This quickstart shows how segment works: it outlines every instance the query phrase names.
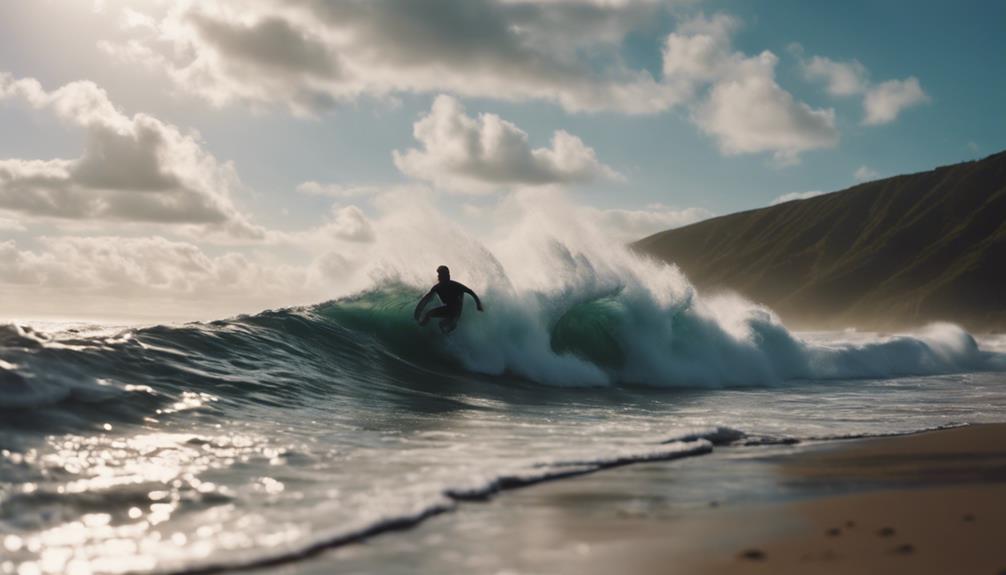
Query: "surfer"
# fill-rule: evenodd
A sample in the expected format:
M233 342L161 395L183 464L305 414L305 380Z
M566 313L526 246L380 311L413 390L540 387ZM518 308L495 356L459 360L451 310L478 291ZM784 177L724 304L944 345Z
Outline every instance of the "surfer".
M424 327L432 317L441 318L439 324L442 333L451 333L456 327L462 311L464 293L470 294L475 301L478 311L484 311L479 297L471 289L460 283L450 279L450 271L447 266L442 265L437 268L438 282L418 303L414 312L415 319ZM443 305L429 311L420 318L423 309L434 295L438 296Z

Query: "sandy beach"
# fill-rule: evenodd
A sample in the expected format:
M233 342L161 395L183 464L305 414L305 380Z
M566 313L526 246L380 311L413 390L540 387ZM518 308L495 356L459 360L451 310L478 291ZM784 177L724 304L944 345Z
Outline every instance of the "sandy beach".
M980 425L902 437L860 441L833 449L794 456L780 466L780 473L792 480L817 484L823 495L807 500L753 511L751 519L761 521L781 514L796 524L781 533L765 535L744 526L744 544L734 552L711 553L695 564L697 573L825 573L1000 574L1006 572L1006 550L1003 546L1003 535L1006 531L1006 425ZM862 492L829 496L826 491L854 488Z
M707 509L689 512L568 524L567 535L580 541L583 558L565 566L564 572L601 573L616 568L625 573L779 574L1006 574L1006 547L1002 546L1006 525L1006 424L987 424L895 437L827 443L799 448L790 453L768 457L775 479L801 495L779 501L709 503ZM587 494L590 486L569 484L541 487L559 498L561 492ZM585 482L604 482L613 479L597 476Z
M507 492L484 503L470 504L408 532L385 535L371 545L351 545L287 569L284 573L326 573L336 566L347 572L364 572L378 555L395 574L413 569L432 571L448 565L484 573L633 574L979 574L1000 575L1006 572L1006 424L984 424L894 437L825 441L787 446L720 447L711 455L665 463L639 464Z

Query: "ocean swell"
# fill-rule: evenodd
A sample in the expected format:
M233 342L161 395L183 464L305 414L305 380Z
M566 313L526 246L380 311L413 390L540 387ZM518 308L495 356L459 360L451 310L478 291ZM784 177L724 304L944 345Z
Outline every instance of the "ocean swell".
M149 415L149 410L169 410L186 400L187 394L209 393L222 401L288 407L333 394L386 394L425 393L436 386L470 377L502 378L500 384L570 386L640 385L669 388L745 387L779 385L789 381L895 377L1004 369L1002 354L982 350L970 334L951 324L932 325L914 334L843 341L840 334L825 341L804 339L788 331L766 310L733 300L704 302L694 298L661 302L637 286L619 286L569 298L567 294L488 289L485 314L468 308L457 332L444 336L432 325L421 328L412 319L412 307L422 292L401 283L321 304L205 323L132 329L112 336L51 336L21 326L0 326L0 409L13 410L70 402L76 405L100 405L126 418Z

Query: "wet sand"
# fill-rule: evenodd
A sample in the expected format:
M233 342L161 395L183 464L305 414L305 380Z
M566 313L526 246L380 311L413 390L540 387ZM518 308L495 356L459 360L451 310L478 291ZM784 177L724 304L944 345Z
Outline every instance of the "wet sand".
M771 574L971 574L1006 575L1006 424L980 425L900 437L863 440L816 447L773 458L777 480L802 494L796 499L748 504L742 501L719 505L709 511L614 525L585 525L568 533L591 545L592 557L565 566L565 572L602 573L616 567L624 573Z
M413 530L384 536L370 543L344 547L310 561L295 564L280 572L295 574L340 572L365 573L377 562L385 573L456 572L527 574L684 574L688 575L897 574L1006 575L1006 424L989 424L897 437L781 446L718 448L713 454L666 463L640 464L506 492L486 502L469 504Z
M778 510L760 509L753 514L762 518L777 512L798 522L796 527L771 537L751 532L735 552L711 553L695 562L695 572L740 574L787 573L991 574L1006 574L1006 425L979 425L902 437L860 441L832 450L796 455L779 466L784 480L811 483L823 492L851 488L864 491L847 495L821 496L781 506Z

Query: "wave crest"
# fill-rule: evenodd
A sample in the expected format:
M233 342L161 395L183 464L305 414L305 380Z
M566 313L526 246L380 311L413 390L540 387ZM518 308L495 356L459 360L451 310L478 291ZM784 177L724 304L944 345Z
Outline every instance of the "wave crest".
M67 403L116 404L130 416L135 408L117 400L126 396L149 412L149 407L182 401L193 390L230 400L287 406L325 395L369 393L406 394L428 389L477 374L559 386L639 385L670 388L772 386L795 380L876 378L1006 369L1003 353L982 350L971 335L952 324L937 324L907 335L806 338L788 331L769 310L730 295L701 299L674 268L636 258L599 264L582 255L562 250L555 283L518 291L496 263L484 291L485 314L468 307L456 332L444 337L434 326L418 327L411 315L422 290L392 279L381 287L314 306L273 311L214 322L129 330L113 336L49 335L18 326L0 326L0 410Z

